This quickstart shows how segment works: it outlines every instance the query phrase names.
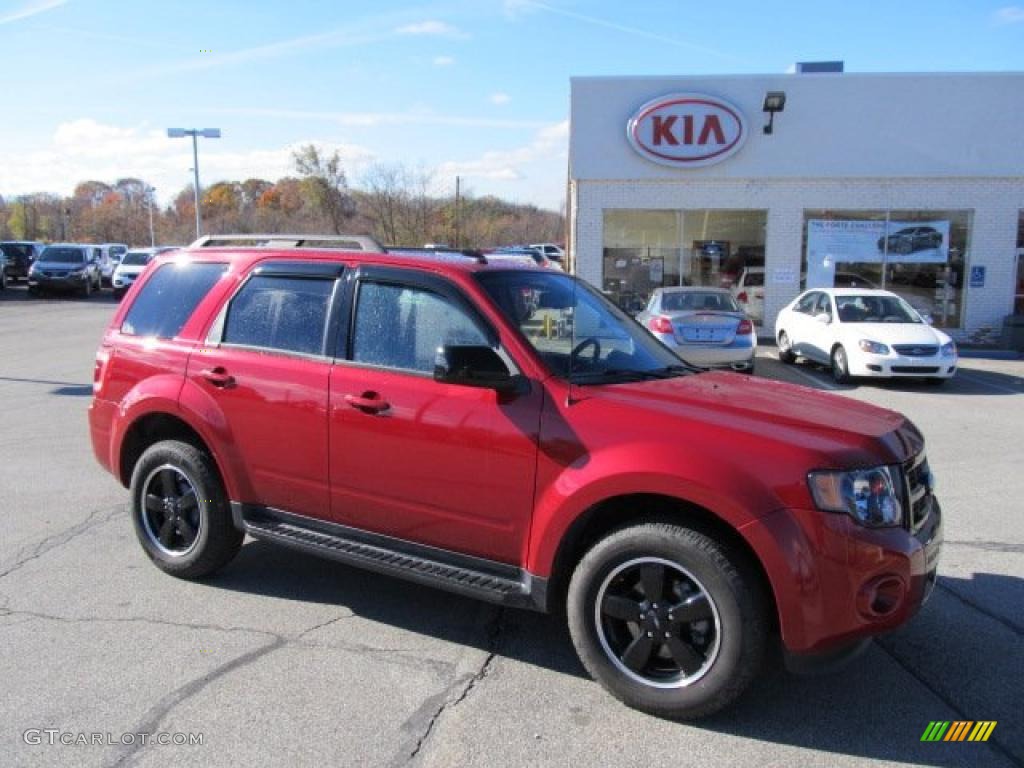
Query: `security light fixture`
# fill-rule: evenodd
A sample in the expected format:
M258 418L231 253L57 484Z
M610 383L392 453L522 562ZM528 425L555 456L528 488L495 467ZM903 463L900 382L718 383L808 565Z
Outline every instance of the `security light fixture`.
M784 110L786 101L786 94L782 91L770 91L765 94L762 110L769 115L769 120L762 130L766 134L773 134L773 122L775 114Z
M194 161L193 165L196 229L196 238L201 237L201 220L198 160L197 137L210 138L221 138L221 131L217 128L195 129L169 128L166 135L170 138L179 138L192 137Z

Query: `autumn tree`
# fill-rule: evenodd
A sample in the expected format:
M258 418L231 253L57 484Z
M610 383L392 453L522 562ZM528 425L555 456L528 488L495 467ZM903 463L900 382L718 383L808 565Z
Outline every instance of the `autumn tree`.
M324 215L335 234L343 234L346 224L355 214L355 205L348 188L346 176L341 164L341 157L336 149L329 157L312 143L294 152L293 157L295 168L302 179L304 190L319 210Z

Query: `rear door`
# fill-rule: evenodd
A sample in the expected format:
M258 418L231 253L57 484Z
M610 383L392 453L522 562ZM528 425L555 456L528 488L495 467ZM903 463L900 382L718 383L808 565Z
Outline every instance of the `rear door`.
M338 263L285 261L258 265L229 300L214 323L205 345L190 356L187 376L214 401L231 433L231 447L242 461L248 481L247 498L237 500L314 517L329 519L327 410L331 357L328 353L334 343L335 290L344 267Z
M437 348L446 344L492 345L502 354L495 333L461 290L445 279L415 270L375 268L362 271L351 287L352 325L331 375L330 424L330 464L333 517L340 523L381 534L512 564L519 563L525 548L531 516L542 391L536 383L524 394L502 395L490 390L436 382L432 376Z

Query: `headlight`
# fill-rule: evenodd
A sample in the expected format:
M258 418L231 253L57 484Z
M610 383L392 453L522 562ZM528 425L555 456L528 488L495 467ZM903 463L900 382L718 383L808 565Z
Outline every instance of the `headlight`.
M941 350L941 355L944 357L954 357L956 354L956 347L954 342L950 341L942 345Z
M816 504L823 511L847 513L862 525L870 527L896 526L902 524L902 507L894 478L899 476L897 470L884 466L865 470L856 470L845 472L811 472L808 477L809 488Z
M859 346L861 350L869 353L883 355L888 354L890 351L889 347L885 344L865 339L861 339L859 342Z

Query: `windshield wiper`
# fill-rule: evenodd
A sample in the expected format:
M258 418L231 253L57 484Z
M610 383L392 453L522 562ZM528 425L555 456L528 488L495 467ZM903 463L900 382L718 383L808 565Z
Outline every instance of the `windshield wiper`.
M694 369L687 366L675 364L656 369L644 370L613 368L589 372L581 372L574 375L573 382L583 384L604 382L609 379L635 380L639 381L658 380L694 373Z

